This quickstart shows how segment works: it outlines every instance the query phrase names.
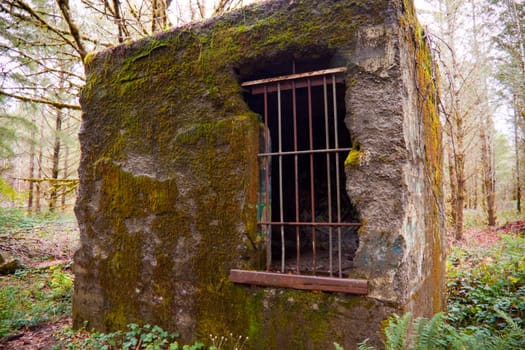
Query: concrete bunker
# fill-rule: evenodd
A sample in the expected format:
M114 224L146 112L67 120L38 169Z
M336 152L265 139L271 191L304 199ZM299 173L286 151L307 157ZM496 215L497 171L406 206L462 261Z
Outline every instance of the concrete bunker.
M183 27L90 56L87 63L87 83L81 95L82 109L80 185L76 211L81 233L81 247L75 255L74 325L107 330L120 329L132 322L156 324L181 334L182 341L205 340L210 335L236 334L250 337L249 349L326 349L335 341L348 348L369 337L373 345L380 345L381 322L393 313L413 312L417 316L429 316L443 308L443 279L441 167L440 125L436 107L436 89L430 53L409 1L395 0L344 1L326 0L290 2L274 0L251 6L216 19Z

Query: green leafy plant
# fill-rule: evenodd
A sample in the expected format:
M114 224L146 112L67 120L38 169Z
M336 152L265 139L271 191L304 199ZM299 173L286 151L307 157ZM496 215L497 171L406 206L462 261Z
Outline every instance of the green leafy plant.
M525 262L523 258L525 251L525 238L517 235L502 235L502 241L491 248L475 249L454 248L447 262L449 302L447 314L436 314L432 319L420 318L411 321L411 315L407 314L402 317L395 315L390 318L384 331L385 335L384 345L387 350L407 349L412 350L440 349L455 350L480 350L525 349ZM365 341L359 344L359 350L375 350Z
M401 317L396 315L391 317L384 331L385 335L384 345L386 350L480 350L525 349L525 330L521 329L511 318L502 313L499 315L510 323L507 329L496 334L492 334L482 327L471 327L463 329L455 328L447 323L445 315L441 313L436 314L432 319L418 318L411 322L411 314L409 313ZM376 348L369 346L366 340L358 345L358 350L375 350ZM336 346L336 350L343 349Z
M32 327L46 321L56 321L71 313L72 279L69 273L58 266L50 269L31 269L18 271L13 275L0 277L0 283L2 287L0 291L0 338L15 333L23 327Z
M0 207L0 233L11 233L23 230L28 230L37 225L37 221L33 218L26 216L22 210L16 209L7 209Z
M390 319L388 327L385 330L386 339L385 346L387 350L404 350L406 345L407 333L409 322L411 318L411 314L409 313L400 318L398 315L393 315Z
M202 350L206 349L211 350L242 350L248 340L248 337L239 336L235 336L231 333L227 336L216 336L210 335L211 346L207 347L202 342L196 342L192 344L180 345L177 339L179 334L166 332L160 327L147 324L141 326L136 324L129 324L126 331L118 331L106 334L97 332L89 332L84 329L75 332L69 327L62 330L58 335L61 345L55 349L84 350L137 350L141 349L154 350Z
M449 295L447 319L456 327L466 327L474 325L483 325L492 333L507 327L508 323L497 310L505 313L520 327L525 326L525 261L523 257L525 250L525 238L507 235L503 237L502 243L491 249L472 253L459 249L453 249L447 268L449 277L447 286Z
M146 324L142 326L134 323L127 325L127 331L118 331L110 333L89 332L84 329L75 332L70 328L64 329L59 336L61 345L56 349L85 350L137 350L141 349L154 350L195 350L204 349L204 344L199 342L189 345L181 345L175 340L180 336L176 333L169 333L158 326Z
M18 195L17 191L8 184L4 179L0 178L0 199L3 197L11 201L16 199Z

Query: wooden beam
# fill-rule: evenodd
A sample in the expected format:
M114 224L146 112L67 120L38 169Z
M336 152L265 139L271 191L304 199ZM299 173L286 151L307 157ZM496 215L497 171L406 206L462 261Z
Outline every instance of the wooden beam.
M232 269L230 272L230 280L235 283L273 287L277 287L307 290L311 290L346 293L363 295L368 294L368 281L355 279L311 276L263 272Z

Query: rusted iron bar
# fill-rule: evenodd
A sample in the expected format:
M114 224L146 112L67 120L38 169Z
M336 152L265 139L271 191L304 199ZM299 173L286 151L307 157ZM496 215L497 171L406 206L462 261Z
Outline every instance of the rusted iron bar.
M314 169L314 154L310 152L309 156L310 166L310 197L311 223L315 222L316 215L315 206L315 200ZM313 122L312 103L312 99L311 82L308 78L307 100L308 98L308 115L309 137L309 149L313 150L314 147L313 142ZM312 240L312 260L313 272L315 275L317 268L316 245L316 233L315 226L311 226Z
M298 148L297 129L297 102L295 84L295 80L292 80L292 108L293 130L293 136L294 152L297 152ZM299 222L299 190L298 157L297 153L294 153L294 175L295 209L295 220ZM299 226L295 227L296 235L296 259L297 271L299 274L300 258L300 239ZM295 72L295 61L293 65Z
M344 227L354 227L361 226L361 223L357 222L293 222L287 221L283 222L275 221L262 221L258 223L263 225L282 226L320 226L339 227L337 226Z
M264 159L266 172L265 170L265 212L264 221L268 221L270 219L267 215L272 215L267 211L271 210L270 201L270 190L271 186L269 176L271 170L270 167L271 156L265 156ZM264 98L264 152L266 153L271 152L270 147L270 140L268 120L268 96L267 87L265 87ZM265 225L266 261L266 270L269 271L270 269L272 257L271 256L271 225Z
M339 148L338 129L338 120L337 101L336 90L335 73L332 77L332 83L333 105L334 127L334 132L335 148ZM340 168L339 163L339 157L337 152L335 156L336 174L336 190L337 218L337 222L340 223L341 221L341 202L340 195L341 197L340 184L340 177L339 172ZM341 241L341 227L339 226L337 227L338 241L338 263L339 277L342 278L342 254L341 250L342 246Z
M264 90L262 86L254 86L249 89L251 94L255 95L262 94ZM311 86L314 87L320 86L324 83L321 77L311 78ZM295 83L295 89L303 88L307 87L307 80L300 80ZM281 91L291 90L292 86L291 82L282 82L281 85ZM268 93L276 92L277 89L275 85L268 85ZM337 83L341 83L345 81L344 76L339 76L335 79ZM331 81L328 83L331 84Z
M339 148L338 126L337 83L344 82L345 67L297 74L293 65L293 74L274 78L257 80L243 83L242 86L251 89L252 94L264 94L264 150L257 157L263 157L261 163L266 167L265 182L266 189L265 200L266 211L261 215L259 223L265 230L267 255L266 270L270 272L272 264L272 233L280 230L281 252L280 272L285 273L286 250L285 229L287 227L295 229L296 252L296 273L301 274L301 243L302 235L311 232L312 248L312 273L317 274L317 239L316 234L319 227L323 226L328 228L329 248L329 270L322 269L322 273L328 273L331 277L335 275L334 262L334 244L337 244L338 277L342 278L342 241L343 227L357 227L362 225L358 222L341 222L342 203L341 192L341 158L344 153L351 151L351 147ZM327 193L327 222L317 222L316 213L317 200L315 190L316 182L315 171L316 161L315 154L325 154ZM313 102L313 90L314 86L322 86L323 96L325 149L314 149ZM308 148L299 150L299 123L304 121L298 114L299 109L297 91L306 87L307 97L308 146L301 144L301 148ZM272 157L277 157L278 163L279 211L277 221L273 221L269 211L271 199L270 190L272 183L270 169ZM293 150L283 151L284 146L283 137L291 137L283 134L287 127L284 118L289 118L289 114L284 114L284 105L289 98L281 92L291 89L292 108ZM295 202L295 221L285 221L284 212L290 209L284 202L284 176L293 176L294 188L294 198L288 198ZM277 98L277 124L278 148L276 152L271 149L270 140L270 99ZM302 205L305 196L301 196L302 191L308 191L307 187L300 188L299 174L305 171L309 172L310 209L311 215L310 220L301 221L301 209L307 210L307 204ZM286 156L293 156L293 175L283 167ZM299 169L299 158L302 155L308 156L309 168ZM335 177L332 170L332 162L335 162ZM336 229L337 243L333 238ZM274 190L278 187L274 180ZM311 227L303 231L301 227ZM272 230L277 225L281 228Z
M269 78L250 81L243 82L240 86L246 87L250 86L267 84L275 82L283 82L287 80L296 80L302 78L310 78L318 76L328 75L333 74L346 72L348 68L344 67L337 67L339 68L334 68L314 71L303 73L292 74Z
M289 151L281 152L263 153L259 153L258 155L259 157L270 156L281 156L292 155L299 154L297 155L304 154L326 153L334 153L347 151L351 151L353 149L351 148L332 148L330 149L321 149L307 150Z
M328 106L327 87L327 81L326 76L323 76L323 96L324 110L325 132L325 146L327 150L330 149L329 120ZM332 223L332 203L331 180L330 168L331 164L330 159L330 155L327 151L326 156L326 175L327 179L328 213L328 219L329 223ZM333 227L329 225L329 275L333 277L333 244L332 240L333 232Z
M282 121L281 100L281 96L280 85L278 82L278 91L277 95L278 99L278 145L279 153L283 152L282 151ZM282 156L279 156L279 194L280 220L284 220L283 199L283 187L282 164ZM281 271L284 272L285 268L285 245L284 226L281 226Z

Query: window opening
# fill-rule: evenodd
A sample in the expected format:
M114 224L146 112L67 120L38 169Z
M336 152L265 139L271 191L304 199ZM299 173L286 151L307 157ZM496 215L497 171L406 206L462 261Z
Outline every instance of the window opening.
M261 145L259 155L261 174L261 183L258 210L258 224L265 237L266 251L266 271L318 276L346 277L352 267L352 261L359 244L357 230L360 224L357 220L357 214L345 191L344 161L351 148L350 134L344 125L345 109L344 101L345 89L344 79L346 68L340 67L281 76L244 82L242 86L248 91L247 101L251 109L261 116Z

